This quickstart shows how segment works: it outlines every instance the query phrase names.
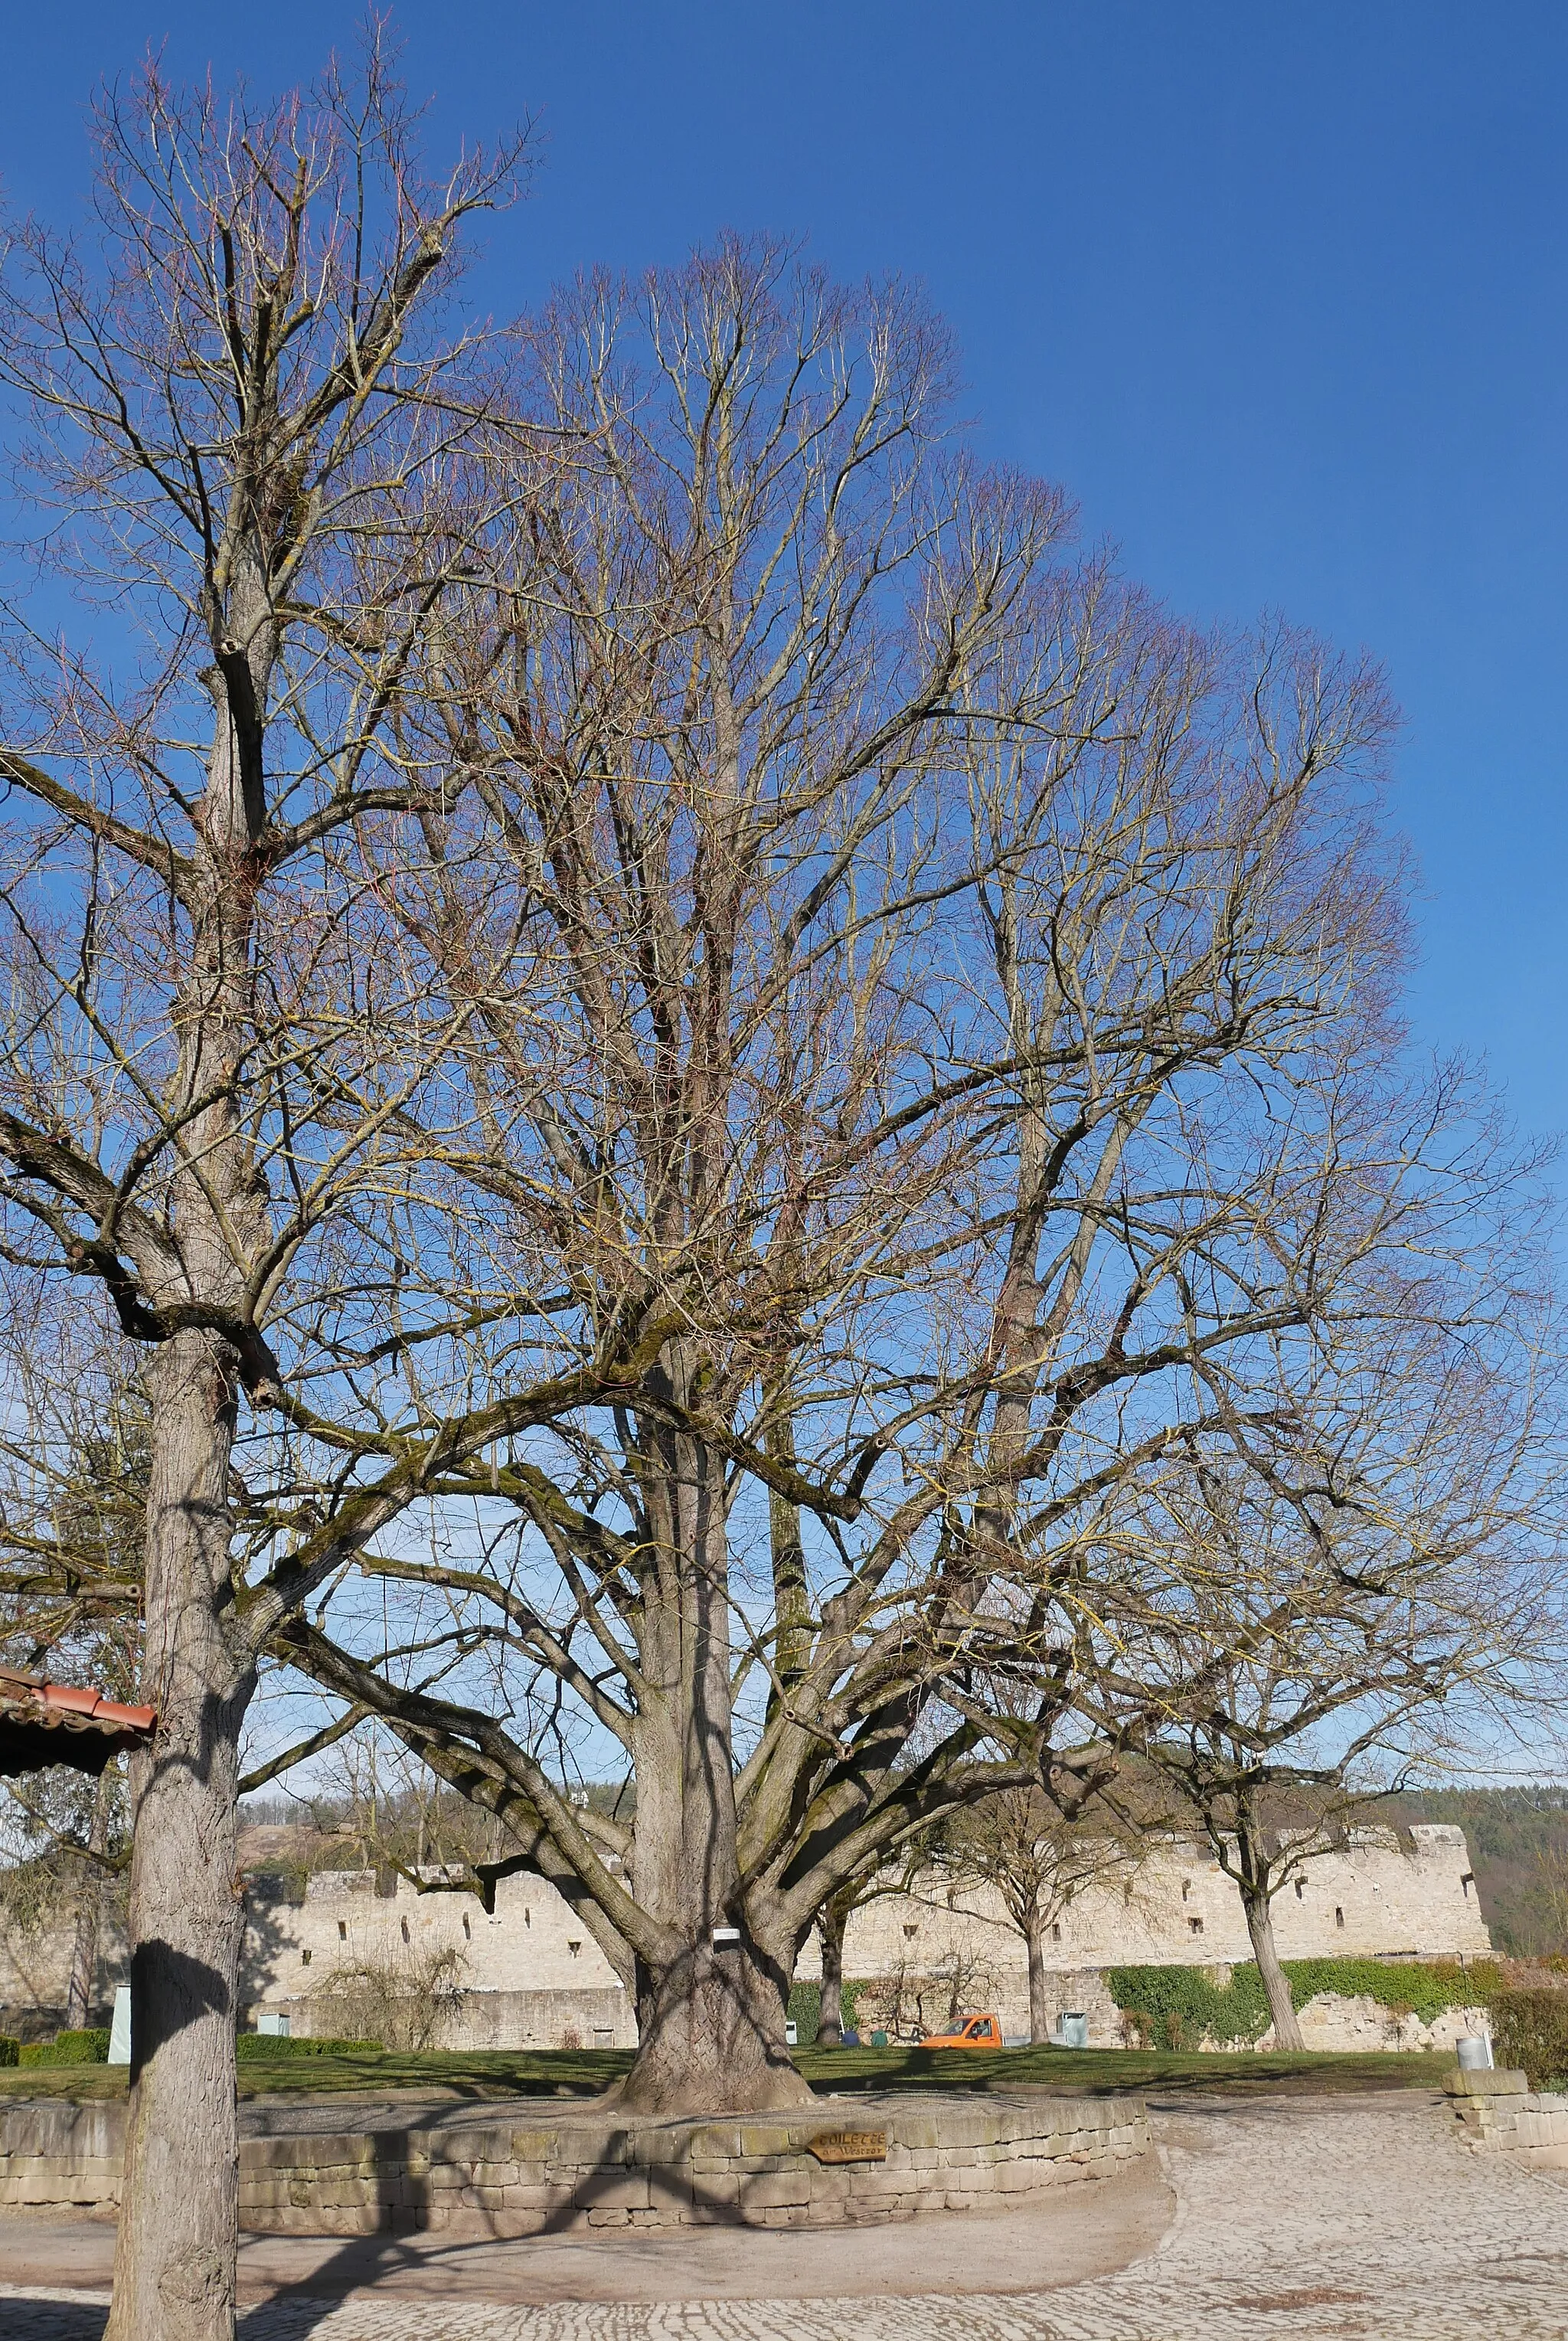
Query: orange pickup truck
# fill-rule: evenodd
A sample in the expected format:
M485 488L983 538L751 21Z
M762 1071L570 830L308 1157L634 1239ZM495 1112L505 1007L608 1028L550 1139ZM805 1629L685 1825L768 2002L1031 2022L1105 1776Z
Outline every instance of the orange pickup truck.
M918 2045L926 2048L1001 2049L1005 2043L998 2017L994 2013L970 2017L954 2034L924 2037Z

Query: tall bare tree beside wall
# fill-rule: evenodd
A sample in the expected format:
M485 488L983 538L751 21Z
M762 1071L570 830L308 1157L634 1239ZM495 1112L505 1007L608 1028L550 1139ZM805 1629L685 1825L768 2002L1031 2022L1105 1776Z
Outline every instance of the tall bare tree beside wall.
M1280 633L1251 645L1196 638L1070 547L1061 500L1037 483L979 473L954 433L942 335L898 287L849 294L779 249L730 244L634 286L596 276L559 297L526 336L518 403L574 460L524 529L496 538L471 623L451 632L442 752L466 781L418 882L386 885L449 998L471 1001L424 1204L382 1239L402 1261L402 1354L418 1361L421 1413L388 1424L387 1447L438 1419L455 1446L429 1469L430 1548L378 1549L279 1642L328 1691L378 1713L445 1778L502 1816L516 1850L561 1885L636 1994L642 2045L625 2095L632 2106L760 2107L802 2093L783 2050L784 2003L799 1944L833 1895L945 1814L1040 1778L1074 1703L1091 1539L1106 1501L1155 1474L1176 1440L1278 1410L1270 1340L1325 1321L1382 1247L1425 1161L1396 1157L1376 1097L1352 1111L1341 1084L1383 1047L1398 882L1367 812L1388 714L1375 677ZM565 1783L630 1765L635 1821L574 1805Z
M514 157L466 161L444 186L421 180L401 99L373 46L362 76L268 108L174 91L156 74L97 109L96 243L79 247L27 223L12 232L0 304L0 374L25 423L15 446L36 520L37 590L5 616L0 766L11 814L5 852L0 1139L6 1248L17 1273L95 1283L143 1353L149 1428L143 1691L159 1713L155 1747L134 1767L132 2101L111 2329L114 2341L203 2341L233 2332L235 2233L233 1805L240 1733L265 1635L333 1561L324 1513L273 1514L239 1547L288 1445L343 1403L356 1278L344 1199L384 1137L412 1077L385 1077L389 1031L416 1062L419 1008L394 952L366 962L374 921L357 838L422 798L427 778L399 747L399 714L458 553L451 516L471 431L472 351L423 322L452 269L462 221L509 184ZM258 1489L235 1470L234 1444L247 1410L261 1424Z
M1435 1257L1428 1250L1403 1297L1415 1321L1374 1333L1367 1320L1330 1330L1310 1387L1297 1390L1287 1438L1262 1442L1238 1421L1233 1452L1176 1453L1121 1527L1106 1617L1116 1645L1097 1673L1111 1702L1154 1707L1157 1718L1144 1743L1154 1776L1167 1782L1178 1818L1201 1828L1238 1892L1281 2048L1304 2045L1274 1937L1273 1904L1289 1886L1308 1887L1307 1858L1328 1843L1362 1791L1388 1788L1469 1735L1491 1740L1555 1707L1564 1641L1563 1464L1556 1340L1543 1289L1520 1278L1530 1263L1524 1191L1506 1183L1512 1222L1504 1236L1481 1192L1472 1190L1463 1275L1446 1274L1445 1325L1434 1322Z

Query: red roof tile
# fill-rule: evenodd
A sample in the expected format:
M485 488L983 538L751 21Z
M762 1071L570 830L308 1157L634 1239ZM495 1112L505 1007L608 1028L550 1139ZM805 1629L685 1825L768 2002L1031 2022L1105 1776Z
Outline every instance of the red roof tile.
M0 1774L15 1774L62 1762L86 1772L100 1772L114 1752L146 1744L156 1723L155 1709L111 1700L91 1688L53 1684L0 1666Z

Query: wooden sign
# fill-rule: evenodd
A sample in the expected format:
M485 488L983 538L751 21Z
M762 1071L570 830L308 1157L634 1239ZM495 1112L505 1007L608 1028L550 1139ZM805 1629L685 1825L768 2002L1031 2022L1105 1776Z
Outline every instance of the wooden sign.
M808 2142L807 2150L822 2165L832 2165L886 2161L888 2150L888 2134L884 2131L864 2130L858 2131L836 2130L822 2133Z

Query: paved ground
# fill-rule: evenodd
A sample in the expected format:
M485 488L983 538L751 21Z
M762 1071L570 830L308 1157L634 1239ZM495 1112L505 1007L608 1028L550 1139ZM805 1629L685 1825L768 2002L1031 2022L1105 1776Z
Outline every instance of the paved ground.
M247 2290L267 2290L242 2311L242 2341L1254 2341L1275 2333L1302 2341L1568 2341L1568 2174L1535 2175L1464 2153L1449 2133L1447 2113L1414 2093L1400 2097L1170 2105L1157 2110L1156 2131L1176 2197L1176 2216L1150 2248L1169 2201L1156 2186L1074 2189L1047 2213L930 2222L867 2236L700 2236L628 2259L625 2238L536 2240L502 2246L379 2246L376 2289L341 2292L371 2272L363 2253L256 2239L246 2246ZM0 2322L8 2341L99 2341L103 2295L60 2287L60 2274L89 2275L82 2255L104 2248L103 2230L49 2230L18 2220L0 2226Z

